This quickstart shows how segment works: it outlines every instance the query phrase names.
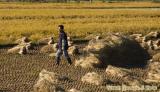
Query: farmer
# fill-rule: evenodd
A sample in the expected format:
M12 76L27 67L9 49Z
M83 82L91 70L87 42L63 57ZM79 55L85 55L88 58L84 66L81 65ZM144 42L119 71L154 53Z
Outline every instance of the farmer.
M68 44L67 35L64 31L64 26L62 25L60 25L58 26L59 30L59 38L57 48L58 49L56 55L56 64L59 65L61 56L62 56L63 53L66 59L70 65L72 64L71 59L68 54L68 50L67 52L68 48Z

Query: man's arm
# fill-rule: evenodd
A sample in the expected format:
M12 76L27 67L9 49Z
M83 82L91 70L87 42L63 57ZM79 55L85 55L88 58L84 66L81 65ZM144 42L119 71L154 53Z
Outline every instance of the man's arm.
M62 49L62 34L60 34L59 37L58 45L59 49Z
M65 41L62 37L62 50L66 49L65 48Z

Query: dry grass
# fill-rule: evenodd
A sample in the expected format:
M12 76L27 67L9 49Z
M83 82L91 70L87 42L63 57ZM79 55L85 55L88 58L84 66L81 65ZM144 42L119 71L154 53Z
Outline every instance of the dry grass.
M121 7L121 6L125 7L141 6L142 3L133 3L133 6L129 3L121 3L123 4L117 3L105 4L101 3L85 4L58 4L48 3L50 4L43 3L39 4L35 3L36 4L32 4L24 3L26 4L16 3L11 3L7 4L1 3L0 6L1 7L0 12L0 44L5 44L12 43L17 39L23 36L27 36L35 42L36 41L42 38L47 37L54 36L56 39L58 35L57 28L58 24L64 24L67 32L70 36L78 38L83 38L89 34L90 33L95 34L100 33L98 34L103 34L107 32L115 32L132 33L130 32L137 33L144 33L144 34L150 31L155 31L160 29L160 14L159 9L155 10L149 9L90 9L86 7L111 7L109 6L117 7ZM63 8L59 9L49 8L52 7L73 7L83 7L85 8L77 9L67 9ZM160 4L154 3L143 3L145 8L146 7L152 7L152 6L156 7ZM47 7L45 8L42 7Z
M104 8L108 8L123 7L139 7L144 8L149 7L147 8L156 7L160 7L160 3L148 2L116 2L108 3L110 2L106 3L108 2L104 3L99 2L87 3L88 2L82 3L84 2L80 3L10 3L6 2L8 3L0 3L0 9L9 9L7 8L14 9L36 9L34 8L39 9L67 9L65 8L69 9L73 9L78 8L76 9L89 8L101 8L99 9Z
M101 85L102 84L104 80L101 75L100 75L95 72L90 72L86 74L82 77L81 81L84 82L85 82L96 85Z

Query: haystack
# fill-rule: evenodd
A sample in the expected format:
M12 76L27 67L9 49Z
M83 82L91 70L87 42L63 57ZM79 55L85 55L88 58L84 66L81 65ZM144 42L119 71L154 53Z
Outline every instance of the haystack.
M70 48L69 46L68 53L71 55L78 55L79 54L79 50L77 46L71 46Z
M48 45L53 44L54 44L54 40L53 37L50 37L50 42L49 40Z
M148 47L147 49L150 50L154 50L154 44L152 40L150 40L146 42Z
M146 51L141 47L139 43L134 40L131 39L125 36L114 34L108 34L106 37L106 38L98 40L98 41L94 39L90 41L88 45L86 46L84 50L85 50L89 53L91 53L97 56L97 57L102 63L101 67L102 66L105 67L109 64L124 67L140 67L146 65L148 58L149 60L149 55L147 51Z
M144 41L153 40L160 38L160 32L156 31L157 32L152 32L148 33L145 37L144 35Z
M27 54L28 50L26 46L20 45L18 45L8 50L7 53L17 54L15 53L20 54L22 55L23 54Z
M134 39L135 40L140 43L142 43L144 38L143 39L143 35L141 34L133 34L129 36L131 37L130 38Z
M133 38L138 38L144 36L141 34L131 34L130 37Z
M85 82L96 85L100 85L103 84L104 80L104 78L100 75L94 72L92 72L85 74L81 79L82 82Z
M147 79L144 81L147 83L160 83L160 74L154 74L149 72L147 76Z
M100 67L102 63L101 62L94 54L89 54L88 56L80 58L80 59L75 61L75 66L80 66L84 68L89 68Z
M92 34L88 35L85 37L85 39L90 40L94 38L95 38L96 35Z
M149 50L147 49L151 48L147 42L144 42L140 43L141 47L146 50Z
M150 40L149 41L141 43L141 45L144 49L148 50L157 51L155 50L160 50L160 46L158 40L154 41Z
M104 40L100 40L98 41L95 39L91 39L93 40L89 41L89 44L88 44L86 48L85 46L85 50L90 51L99 51L100 49L105 47L106 45L104 42Z
M94 40L98 40L102 39L102 36L100 34L94 35L96 34L91 34L87 36L86 35L85 39L89 40L96 39Z
M8 50L8 53L16 53L23 54L27 54L27 51L33 48L33 44L30 42L28 41L30 41L27 37L23 37L23 38L17 40L16 43L18 43L18 45Z
M156 50L160 50L160 32L151 32L147 34L148 35L143 36L139 34L134 34L130 35L130 37L138 42L139 42L142 47L143 48L147 50L153 51Z
M57 83L59 79L59 75L53 72L49 72L45 70L42 70L39 75L39 78L37 82L34 86L34 92L65 92L63 89L57 86Z
M55 47L54 49L53 45L47 45L43 46L40 50L40 52L45 53L51 53L55 51Z
M72 41L68 41L68 46L73 46L73 42Z
M33 49L34 45L33 47L33 44L30 42L26 44L26 49L29 50Z
M33 46L32 42L26 42L28 43L23 43L16 45L21 47L22 45L22 47L25 46L27 50L29 50L33 49L34 46Z
M73 88L68 91L66 92L83 92L74 88Z
M94 38L97 40L103 39L102 38L102 37L98 35Z
M27 37L23 37L23 38L16 40L15 43L19 44L24 43L28 43L30 41Z
M15 47L14 47L8 50L7 53L13 53L11 54L15 53L18 53L20 51L21 47L17 46Z
M158 53L154 55L152 59L154 60L152 61L155 61L160 62L160 53Z
M115 76L122 77L129 75L128 74L125 70L124 68L122 71L122 68L118 68L110 65L106 68L106 74L111 76Z
M49 56L52 57L56 57L56 52L52 52L54 53L50 53Z
M50 38L43 38L37 41L38 45L39 44L47 45L48 43L48 45L53 44L54 44L54 40L53 37L48 37Z
M148 74L146 80L144 81L148 83L153 82L157 82L155 83L159 82L160 84L160 62L154 61L155 60L151 61L150 62L148 66Z
M59 43L54 43L53 46L53 47L57 52L58 44Z
M160 39L158 39L158 40L154 42L154 50L160 50Z
M68 36L67 39L68 41L72 41L72 38Z
M135 78L131 76L126 76L125 78L124 76L123 83L124 84L130 86L141 86L143 82L144 81L140 81L140 80Z
M68 46L73 46L73 41L71 37L67 37L68 42Z
M19 54L27 54L28 50L29 49L25 46L16 46L12 48L7 51L7 53L11 53L14 54L18 53Z
M50 39L48 38L44 38L37 41L38 44L42 44L47 45Z
M150 73L160 74L160 62L150 62L149 66L148 64L149 70Z
M111 81L113 80L112 78L118 79L119 80L114 80L115 81L113 82L118 82L122 84L133 86L137 86L141 85L141 84L138 79L134 78L133 74L131 77L130 73L131 75L131 71L127 69L123 68L116 67L109 65L106 70L106 75L110 77L106 77Z
M146 63L149 58L148 59L149 55L148 52L143 49L140 45L139 43L134 40L129 39L128 37L120 36L113 36L115 35L111 36L111 40L110 41L106 47L101 49L99 54L102 61L103 60L108 60L108 63L111 64L118 66L125 67L139 67L139 65L141 66L146 65ZM110 47L107 47L108 46Z
M17 40L16 43L18 43L18 45L8 50L8 53L16 53L23 54L27 54L27 51L33 49L33 45L31 41L30 43L30 41L27 37L23 37L23 38Z
M51 83L46 80L40 80L37 82L38 83L34 85L34 91L32 92L65 92L63 89L57 86L56 85Z
M22 46L20 49L20 51L18 53L21 55L27 54L27 51L26 46Z
M147 50L159 50L160 48L160 38L159 40L160 36L160 32L152 32L148 33L148 34L144 36L141 34L133 34L129 36L131 38L135 40L139 43L141 44L139 45L143 46L141 47Z
M48 70L43 69L40 73L39 76L40 81L42 79L44 79L50 82L51 83L57 84L56 83L58 82L59 76L57 73L46 71Z

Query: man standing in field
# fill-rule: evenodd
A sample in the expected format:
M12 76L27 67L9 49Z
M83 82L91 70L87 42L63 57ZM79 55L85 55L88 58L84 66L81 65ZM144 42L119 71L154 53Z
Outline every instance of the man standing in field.
M68 48L68 44L67 35L64 31L64 26L62 25L60 25L58 26L59 30L59 34L58 47L57 45L58 49L56 55L56 64L59 65L61 56L62 56L63 53L65 57L70 65L72 64L71 59L68 54L68 50L67 52Z

